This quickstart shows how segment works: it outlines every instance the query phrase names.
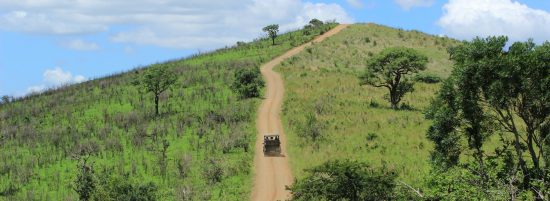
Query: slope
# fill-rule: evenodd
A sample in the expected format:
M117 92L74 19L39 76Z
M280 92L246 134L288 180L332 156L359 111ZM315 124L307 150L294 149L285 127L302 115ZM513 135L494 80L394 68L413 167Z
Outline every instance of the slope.
M266 81L267 85L266 94L258 113L257 127L258 133L256 144L255 163L255 173L254 188L252 192L252 200L264 201L271 200L285 200L290 198L289 193L284 186L291 186L293 179L288 163L288 156L285 146L287 141L281 124L280 113L284 92L283 82L279 74L273 71L274 67L283 61L297 54L313 43L320 42L344 29L348 25L338 25L333 29L314 39L312 43L307 43L303 45L296 47L262 66L261 71ZM276 133L280 135L282 152L281 157L265 157L262 152L263 134Z
M333 37L309 47L303 52L280 65L277 69L282 73L287 94L283 106L283 120L288 139L288 154L293 157L289 160L293 172L299 179L305 169L316 166L328 160L343 159L366 161L375 166L384 166L395 169L400 175L399 179L410 184L418 184L429 170L429 152L431 145L424 135L430 123L424 117L422 112L429 104L440 84L416 83L415 92L406 95L403 101L407 109L397 111L391 110L388 102L384 98L386 89L364 86L360 86L357 76L364 70L367 59L385 47L404 46L416 49L429 57L428 73L443 78L449 75L452 63L448 60L447 48L459 42L451 39L429 35L416 31L406 31L373 24L356 24L349 27ZM318 131L322 137L315 142L308 136L310 131Z
M239 43L234 47L188 58L160 63L76 85L59 88L21 98L11 103L0 105L0 188L0 200L75 200L79 197L74 190L78 164L87 161L94 171L93 179L96 183L92 198L103 200L118 200L124 194L151 193L159 200L241 200L249 196L252 183L251 167L254 151L249 149L255 142L254 118L259 101L255 99L242 100L229 88L235 70L242 68L254 68L294 47L304 43L333 25L328 25L315 30L310 34L303 34L300 30L281 35L277 38L278 44L273 47L268 39L259 39L249 43ZM153 117L153 97L132 84L149 67L167 68L177 75L178 79L175 85L161 96L161 116Z

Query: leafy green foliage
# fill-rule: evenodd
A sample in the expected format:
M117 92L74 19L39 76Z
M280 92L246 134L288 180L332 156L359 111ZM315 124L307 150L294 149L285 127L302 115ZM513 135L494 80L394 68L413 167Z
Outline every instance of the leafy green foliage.
M275 45L275 39L278 35L279 29L279 25L275 24L271 24L273 25L269 25L263 28L262 30L268 34L268 35L272 40L272 45Z
M428 58L415 50L410 48L397 47L393 48L387 48L380 53L369 60L365 73L360 76L361 84L365 85L370 85L376 87L384 87L388 89L390 93L389 96L389 100L393 109L397 109L400 101L405 94L413 91L413 84L407 76L426 69L426 65L428 62Z
M309 26L310 24L313 28L317 28L323 26L324 23L320 20L315 18L313 19L311 19L309 23Z
M550 91L550 44L536 45L531 41L513 43L506 52L507 37L490 37L485 39L477 38L460 46L450 49L451 58L455 61L454 71L443 87L434 103L429 116L434 118L434 122L428 132L428 136L435 144L436 148L432 155L436 166L452 167L458 164L459 149L456 141L461 138L466 139L467 143L466 151L470 152L475 160L469 163L475 165L472 173L478 177L479 183L487 183L479 190L486 191L494 186L487 184L492 180L511 180L510 178L520 178L510 184L522 191L532 191L540 200L548 194L548 183L534 185L538 181L548 181L550 167L545 161L549 158L546 151L550 145L546 139L549 133ZM487 141L497 134L501 143L495 147L494 154L486 154ZM491 176L490 171L493 167L493 163L503 163L507 164L495 178Z
M256 68L242 68L236 71L234 80L231 87L241 98L254 98L260 96L261 89L265 84L261 75L259 68L255 67Z
M79 163L78 168L79 171L76 179L74 183L75 183L75 190L78 194L79 195L79 199L83 201L88 201L91 197L95 190L96 186L96 181L94 177L94 172L92 164L88 164L87 160L84 160Z
M415 81L420 82L432 84L438 83L442 81L443 79L440 77L436 75L429 73L418 73L414 78Z
M386 168L373 168L365 163L346 160L344 161L330 161L306 171L308 175L302 179L297 181L290 189L293 196L293 200L383 200L392 200L394 193L396 173Z
M158 187L154 183L150 182L141 184L137 183L133 183L126 179L119 177L113 177L108 180L102 182L103 186L102 185L103 190L108 192L104 195L99 194L95 196L95 200L99 200L126 201L152 201L157 200L157 195ZM107 177L101 177L104 178L109 178Z
M142 83L144 88L147 92L151 92L154 96L155 106L155 114L159 116L159 99L160 95L176 82L177 78L173 72L168 71L165 67L158 66L156 67L152 67L147 70L141 80L137 80L137 83Z

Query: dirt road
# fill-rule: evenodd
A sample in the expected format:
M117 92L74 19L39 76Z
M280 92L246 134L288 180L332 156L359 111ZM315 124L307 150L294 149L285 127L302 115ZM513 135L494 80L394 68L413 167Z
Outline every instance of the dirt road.
M285 200L290 198L290 193L285 188L286 185L291 185L293 181L293 177L289 166L286 148L286 137L283 130L280 118L280 114L284 92L284 88L283 81L278 73L274 72L273 68L284 60L297 54L312 43L308 43L294 48L284 54L265 64L261 68L261 72L265 79L267 88L265 97L258 111L257 124L258 133L255 148L255 157L254 161L255 169L254 188L252 192L251 199L255 201L264 201ZM276 157L267 157L263 155L263 149L262 145L263 139L263 135L268 133L278 133L280 136L282 152L282 156ZM313 40L313 42L319 42L330 36L334 35L346 27L348 25L338 25L338 26Z

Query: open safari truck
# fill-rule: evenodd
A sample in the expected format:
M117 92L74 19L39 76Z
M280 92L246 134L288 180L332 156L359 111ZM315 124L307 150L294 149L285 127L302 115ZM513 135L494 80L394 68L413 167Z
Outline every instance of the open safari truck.
M278 134L270 134L268 135L264 135L263 149L264 155L277 155L281 154L281 146L280 139Z

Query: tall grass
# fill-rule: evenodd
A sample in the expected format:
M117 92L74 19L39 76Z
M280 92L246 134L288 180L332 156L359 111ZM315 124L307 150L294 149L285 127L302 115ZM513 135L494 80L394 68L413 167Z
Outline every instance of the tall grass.
M160 63L76 85L66 86L20 98L11 103L0 105L0 200L76 200L78 197L73 189L79 158L87 157L93 164L97 177L120 177L137 184L152 182L158 187L157 199L162 200L242 200L248 197L251 186L251 166L254 153L255 129L255 114L259 99L242 100L229 88L236 69L257 67L262 63L294 47L310 40L322 30L306 36L300 30L283 34L277 38L277 46L272 46L269 39L258 39L249 43L241 43L237 46L187 58ZM167 68L179 76L176 84L161 96L160 116L155 118L153 96L145 93L131 83L152 66Z
M439 84L416 83L414 92L406 95L402 103L406 105L405 109L396 111L391 109L388 101L384 98L387 93L387 89L359 85L357 75L363 71L369 58L386 47L401 46L414 48L429 57L428 72L443 78L449 75L452 63L448 60L447 48L458 43L454 40L429 35L416 31L406 31L373 24L359 24L350 26L338 34L309 48L305 51L283 63L278 69L283 74L285 81L286 95L283 108L283 119L288 138L289 157L293 172L299 179L303 174L303 170L319 165L328 160L345 158L366 161L377 166L384 166L394 169L400 174L399 179L411 184L418 184L429 171L429 155L432 145L424 136L430 122L424 119L423 110L428 107L430 101L439 87ZM307 122L305 117L312 112L321 124L321 139L315 142L301 136L302 128Z

